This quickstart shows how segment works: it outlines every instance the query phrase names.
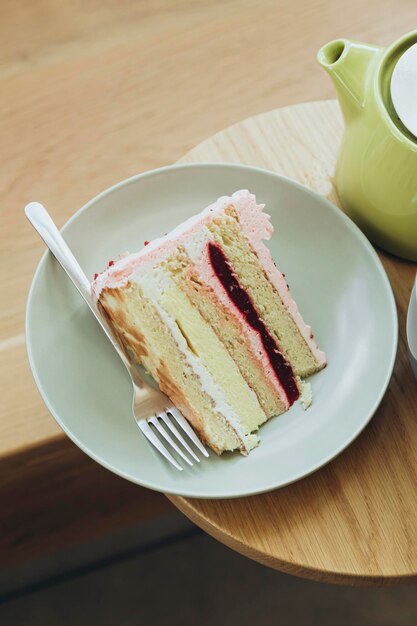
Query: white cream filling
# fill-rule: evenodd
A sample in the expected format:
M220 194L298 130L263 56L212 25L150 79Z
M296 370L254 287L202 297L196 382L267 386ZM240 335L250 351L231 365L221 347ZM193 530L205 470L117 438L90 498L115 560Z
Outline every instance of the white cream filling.
M311 406L312 402L312 388L310 383L304 381L300 381L301 383L301 394L299 400L305 410L306 410Z
M162 268L158 267L146 272L141 272L140 276L135 276L135 280L140 286L144 294L156 308L163 322L169 329L174 337L179 349L190 366L199 378L203 391L213 400L215 409L221 419L225 420L237 434L247 452L257 444L257 435L245 435L240 423L239 416L228 403L222 390L216 383L199 357L191 352L183 335L174 320L160 304L161 294L174 283L168 274Z

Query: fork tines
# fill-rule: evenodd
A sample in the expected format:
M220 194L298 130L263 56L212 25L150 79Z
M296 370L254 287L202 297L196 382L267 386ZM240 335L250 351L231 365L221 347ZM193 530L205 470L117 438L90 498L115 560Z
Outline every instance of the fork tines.
M141 430L153 446L177 469L182 471L183 467L178 463L167 448L169 447L182 459L190 466L193 466L193 460L199 463L200 459L187 442L180 430L181 429L188 437L194 445L205 457L209 456L207 451L189 424L180 412L174 407L169 407L165 411L151 417L139 423Z

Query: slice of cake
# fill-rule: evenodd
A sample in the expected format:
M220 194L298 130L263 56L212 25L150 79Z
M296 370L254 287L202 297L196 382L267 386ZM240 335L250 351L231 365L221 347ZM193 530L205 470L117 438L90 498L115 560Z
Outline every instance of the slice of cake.
M263 240L270 238L273 229L268 216L248 191L243 190L222 198L163 237L146 244L139 253L124 256L95 278L92 289L100 307L126 348L154 377L162 390L182 412L203 440L217 453L238 449L245 455L259 442L255 433L265 421L288 410L302 395L305 403L309 402L308 388L303 394L303 380L326 365L326 356L316 345L310 327L305 324L290 293L284 275L278 271Z

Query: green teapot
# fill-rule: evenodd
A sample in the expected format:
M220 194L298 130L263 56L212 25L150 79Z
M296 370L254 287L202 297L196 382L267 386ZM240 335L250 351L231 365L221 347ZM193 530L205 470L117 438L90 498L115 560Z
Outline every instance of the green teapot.
M317 56L318 61L331 77L336 88L345 124L345 128L336 169L336 187L344 210L358 225L372 242L395 255L417 261L417 30L406 35L387 48L341 39L330 42L320 49Z

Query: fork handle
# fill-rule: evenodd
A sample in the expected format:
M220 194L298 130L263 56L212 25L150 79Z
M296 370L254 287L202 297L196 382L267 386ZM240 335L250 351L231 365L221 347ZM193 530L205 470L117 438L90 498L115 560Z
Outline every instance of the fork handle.
M25 208L25 214L28 219L73 283L87 304L126 367L132 377L131 364L100 314L96 305L91 295L91 287L90 283L48 212L43 205L37 202L31 202Z

